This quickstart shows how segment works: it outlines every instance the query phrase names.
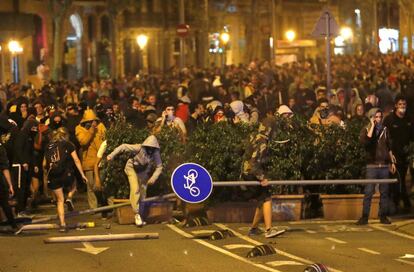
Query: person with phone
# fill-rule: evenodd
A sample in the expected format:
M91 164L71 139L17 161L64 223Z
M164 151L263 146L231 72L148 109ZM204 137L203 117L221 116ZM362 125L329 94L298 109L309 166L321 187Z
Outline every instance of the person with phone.
M389 177L389 173L395 173L396 169L396 160L391 150L391 143L388 128L383 125L383 113L381 109L377 108L372 108L368 113L370 123L361 130L360 141L364 146L367 154L366 179L386 179ZM389 215L389 184L380 184L379 187L380 195L379 214L380 222L383 224L391 224L390 220L386 217ZM376 184L365 184L362 217L358 220L357 225L364 225L368 224L372 197L375 192L375 188Z

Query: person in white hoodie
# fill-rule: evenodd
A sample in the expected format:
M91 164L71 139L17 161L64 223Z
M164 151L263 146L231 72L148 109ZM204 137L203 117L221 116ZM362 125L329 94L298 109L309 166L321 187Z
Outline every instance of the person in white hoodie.
M128 178L130 186L130 202L135 214L135 224L141 227L144 223L141 217L139 208L140 200L145 198L146 192L146 186L154 184L157 180L162 172L162 164L160 152L160 147L157 139L154 135L150 135L142 144L123 144L114 149L107 157L108 162L109 161L122 152L133 152L134 156L127 161L124 170ZM150 173L153 165L155 165L155 169L151 176Z

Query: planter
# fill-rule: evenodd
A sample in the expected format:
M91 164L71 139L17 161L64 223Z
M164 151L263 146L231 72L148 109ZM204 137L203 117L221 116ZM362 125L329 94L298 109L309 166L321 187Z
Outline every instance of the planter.
M210 222L237 223L248 223L252 222L257 204L257 202L227 202L225 203L218 203L211 207L207 211L207 216ZM295 221L301 219L302 205L304 197L303 195L276 195L272 197L272 221Z
M324 218L328 220L357 220L362 216L363 194L357 194L331 195L321 194L320 197L323 204L323 208ZM378 214L379 204L379 194L375 194L372 198L370 213L369 218L377 218Z
M304 195L273 195L272 198L272 221L297 221L301 219L302 210Z
M223 203L218 203L211 207L207 211L207 217L210 222L235 223L247 223L252 221L255 211L257 204L256 202L227 202Z
M141 215L143 220L148 223L157 223L161 222L170 221L172 217L173 204L169 202L163 201L162 202L158 201L154 201L152 202L148 202L142 203L140 208L141 210ZM135 214L131 207L132 206L125 206L116 209L116 213L117 219L119 224L133 224L135 221ZM128 199L113 199L113 204L128 202Z

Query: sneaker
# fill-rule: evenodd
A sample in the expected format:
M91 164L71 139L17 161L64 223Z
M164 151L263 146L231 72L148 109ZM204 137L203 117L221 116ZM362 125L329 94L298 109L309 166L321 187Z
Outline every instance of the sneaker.
M368 218L366 217L361 217L356 223L356 225L367 225L368 223Z
M69 211L73 211L74 209L74 205L72 199L68 198L69 199L66 199L65 203L66 203L68 210Z
M255 236L259 235L263 233L263 229L262 231L261 229L256 227L257 228L250 228L248 232L248 236Z
M391 224L391 221L385 216L381 217L380 218L380 223L383 224Z
M143 222L140 215L138 214L136 214L135 217L135 225L139 227L143 226Z
M65 224L64 226L60 226L58 231L61 233L67 233L68 231L68 229Z
M272 229L267 230L265 233L265 238L273 238L278 236L281 235L287 231L285 229L281 230L279 230L271 228Z

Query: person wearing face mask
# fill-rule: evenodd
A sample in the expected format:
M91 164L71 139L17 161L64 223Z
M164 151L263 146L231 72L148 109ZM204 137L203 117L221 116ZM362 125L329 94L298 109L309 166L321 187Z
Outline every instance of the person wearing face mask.
M81 147L82 153L82 157L81 159L83 168L88 181L87 184L87 191L89 207L92 208L98 208L98 203L97 198L95 194L95 185L94 168L97 158L97 154L100 146L104 140L106 131L105 127L96 115L94 111L90 109L86 109L84 113L82 119L80 123L75 129L76 137ZM71 200L67 200L68 207L73 207Z
M384 119L384 125L389 129L391 141L392 142L391 149L396 159L397 177L399 182L392 185L390 195L395 208L391 211L395 213L400 212L400 200L403 200L404 212L410 212L411 206L410 200L408 196L406 184L405 180L408 167L408 158L407 147L414 137L413 129L413 125L406 113L407 109L407 101L405 97L401 95L397 95L395 99L394 111Z
M187 130L185 125L183 121L179 117L175 116L175 107L171 104L166 106L165 110L163 112L161 117L157 119L155 127L154 132L157 133L165 126L173 127L178 129L181 135L181 138L182 142L185 142L187 135Z
M373 108L368 112L369 124L361 130L360 137L360 141L365 148L367 156L366 175L366 179L385 179L389 177L389 172L395 173L396 169L395 162L395 158L392 153L391 148L391 143L388 130L383 124L383 113L381 109L377 108ZM389 184L379 184L380 197L379 216L381 224L392 224L387 217L389 214ZM368 224L372 197L375 192L375 188L376 184L365 184L362 216L357 223L359 225L364 225Z
M113 160L116 156L122 152L132 152L135 156L129 159L126 164L124 170L128 178L130 189L130 200L131 206L135 214L135 224L140 227L144 224L140 214L140 200L145 199L147 185L151 185L155 183L162 172L162 164L160 152L160 147L157 139L154 135L150 135L142 144L123 144L114 149L107 157L108 162L109 161ZM156 166L154 171L151 175L152 166Z

